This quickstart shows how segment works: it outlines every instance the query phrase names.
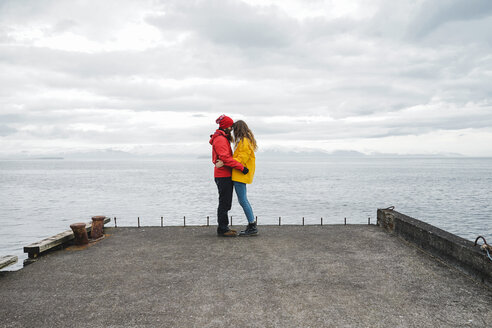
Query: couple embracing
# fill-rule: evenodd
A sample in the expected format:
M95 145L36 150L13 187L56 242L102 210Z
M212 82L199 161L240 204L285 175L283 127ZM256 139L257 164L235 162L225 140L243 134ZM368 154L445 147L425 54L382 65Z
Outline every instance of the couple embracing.
M246 184L252 183L255 169L255 152L257 148L256 141L253 134L244 121L239 120L235 122L228 116L222 115L215 121L220 126L211 137L210 142L212 146L212 160L215 166L214 171L214 175L219 194L219 203L217 213L218 224L217 231L218 236L233 237L238 235L237 231L230 229L229 225L228 212L231 208L234 189L248 221L246 229L240 232L238 236L247 236L256 235L258 231L252 209L247 197ZM235 148L234 153L232 152L231 143L234 143Z

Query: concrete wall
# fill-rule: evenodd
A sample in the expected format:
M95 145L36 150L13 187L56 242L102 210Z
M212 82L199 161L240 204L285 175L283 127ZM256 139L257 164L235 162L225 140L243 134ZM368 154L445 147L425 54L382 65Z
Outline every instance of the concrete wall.
M482 250L472 242L416 219L410 217L390 209L378 209L377 214L377 224L389 232L393 233L416 245L423 250L439 258L448 264L484 283L492 288L492 262Z

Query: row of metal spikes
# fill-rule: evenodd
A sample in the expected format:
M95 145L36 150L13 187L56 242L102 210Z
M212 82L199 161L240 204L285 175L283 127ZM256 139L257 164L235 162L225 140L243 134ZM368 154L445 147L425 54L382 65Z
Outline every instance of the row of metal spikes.
M186 227L186 216L183 216L183 227ZM207 222L206 226L210 226L210 218L211 217L207 216ZM163 227L164 225L164 219L161 215L161 225L159 226ZM114 217L114 223L115 229L117 226L117 219L118 218ZM137 217L137 226L140 227L140 217ZM305 224L305 219L306 218L302 217L302 226L306 225ZM233 223L233 218L231 215L230 220L230 225L234 224ZM278 220L278 225L281 226L281 217L279 217ZM321 217L320 220L320 224L322 227L323 223L323 217ZM371 219L372 218L368 217L368 225L372 224L371 223ZM347 225L347 219L345 216L344 221L344 225ZM256 217L256 223L258 223L258 217Z

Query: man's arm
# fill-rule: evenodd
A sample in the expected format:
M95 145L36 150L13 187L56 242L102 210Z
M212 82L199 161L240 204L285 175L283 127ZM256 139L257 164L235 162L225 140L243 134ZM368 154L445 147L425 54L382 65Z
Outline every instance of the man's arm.
M239 162L232 157L229 152L229 147L227 139L223 138L218 139L220 140L216 140L215 145L215 150L217 154L219 159L224 163L224 165L243 171L244 170L244 166Z

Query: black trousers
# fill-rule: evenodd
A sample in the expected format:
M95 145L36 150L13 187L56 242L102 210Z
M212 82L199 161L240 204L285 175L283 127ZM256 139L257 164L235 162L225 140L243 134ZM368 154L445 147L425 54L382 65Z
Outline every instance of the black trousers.
M218 188L219 198L219 203L217 211L217 217L218 225L217 232L222 233L229 230L228 224L229 226L228 212L231 208L232 204L233 190L233 183L230 177L221 177L219 178L215 178L215 181Z

